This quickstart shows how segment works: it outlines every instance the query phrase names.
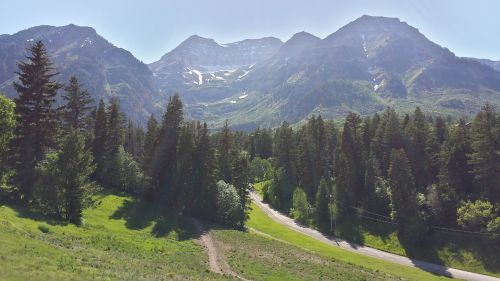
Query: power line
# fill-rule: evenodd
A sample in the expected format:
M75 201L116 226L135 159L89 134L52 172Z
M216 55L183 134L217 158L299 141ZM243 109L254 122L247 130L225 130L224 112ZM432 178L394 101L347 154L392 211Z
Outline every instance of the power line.
M434 226L432 225L428 227L430 228L439 231L443 233L454 233L469 234L487 236L500 235L500 233L490 232L484 232L470 231L458 229L450 228L439 226ZM334 202L356 210L362 213L366 213L387 219L391 220L392 221L387 221L381 220L374 218L361 215L360 216L364 218L379 222L386 223L394 225L398 225L398 223L394 222L393 222L391 217L380 214L357 207L340 202L336 200L334 200Z

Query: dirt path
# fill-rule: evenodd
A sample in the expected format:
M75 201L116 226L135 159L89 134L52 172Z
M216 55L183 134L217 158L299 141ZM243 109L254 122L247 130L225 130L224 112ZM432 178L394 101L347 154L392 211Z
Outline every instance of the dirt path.
M413 259L406 257L393 254L376 249L347 242L341 239L327 236L313 229L301 226L292 219L271 208L268 204L262 202L261 198L254 192L251 192L250 196L253 202L258 206L273 220L293 230L301 233L324 243L342 248L354 252L368 256L404 265L421 269L432 273L460 279L475 281L500 281L500 278L469 272Z
M229 275L241 280L251 281L243 277L232 271L230 267L225 260L223 254L219 252L216 246L215 241L212 236L209 230L206 229L202 223L196 219L192 219L197 229L200 234L200 240L204 247L206 248L209 259L209 266L211 271L215 273Z

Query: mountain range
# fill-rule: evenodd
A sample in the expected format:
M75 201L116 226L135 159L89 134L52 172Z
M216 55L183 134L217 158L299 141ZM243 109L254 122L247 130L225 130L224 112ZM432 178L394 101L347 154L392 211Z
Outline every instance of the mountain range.
M402 112L407 112L420 105L428 113L459 116L475 113L486 101L500 106L500 62L483 59L458 57L449 50L430 41L419 30L396 18L362 16L322 39L306 32L299 32L285 42L273 37L246 40L222 45L214 40L193 35L155 62L147 65L138 60L129 52L115 46L99 35L92 28L73 25L59 27L38 26L10 35L0 35L0 89L10 97L16 96L11 84L15 79L16 63L26 55L26 47L36 40L43 40L60 74L58 78L62 83L75 74L96 99L119 99L123 110L132 118L142 124L153 113L159 115L169 96L177 92L183 100L188 118L204 120L212 127L219 127L227 118L233 128L250 129L260 126L277 126L283 119L295 124L314 114L320 114L326 118L339 118L352 111L362 114L371 114L391 106Z

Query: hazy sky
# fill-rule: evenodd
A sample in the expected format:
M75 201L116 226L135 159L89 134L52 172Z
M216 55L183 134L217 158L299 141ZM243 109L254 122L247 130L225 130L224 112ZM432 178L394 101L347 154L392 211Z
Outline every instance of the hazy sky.
M191 35L196 34L214 39L221 43L226 43L251 38L274 36L286 41L296 32L305 31L312 33L322 38L334 32L340 27L364 14L397 17L417 28L430 39L448 48L460 56L470 56L500 60L500 1L496 0L378 0L341 1L333 0L192 0L177 1L143 0L137 1L123 0L1 0L0 34L6 33L11 34L29 27L42 24L57 25L65 25L70 23L94 27L98 33L114 44L130 51L138 58L148 63L156 60Z

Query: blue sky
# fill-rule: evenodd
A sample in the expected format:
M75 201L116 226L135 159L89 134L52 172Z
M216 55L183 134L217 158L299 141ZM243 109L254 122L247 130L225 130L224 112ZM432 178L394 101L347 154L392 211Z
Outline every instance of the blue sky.
M6 0L1 3L2 10L0 18L0 34L11 34L29 27L42 24L57 25L65 25L71 23L93 27L103 36L115 45L129 50L138 58L148 63L156 60L191 35L196 34L214 39L221 43L226 43L251 38L274 36L286 41L296 32L305 31L312 33L322 38L332 33L342 26L364 14L397 17L417 28L430 39L448 48L460 56L470 56L500 60L500 0L479 0L475 1L457 0L353 0L349 1L323 0L193 0L176 1L144 0L138 1L122 0Z

